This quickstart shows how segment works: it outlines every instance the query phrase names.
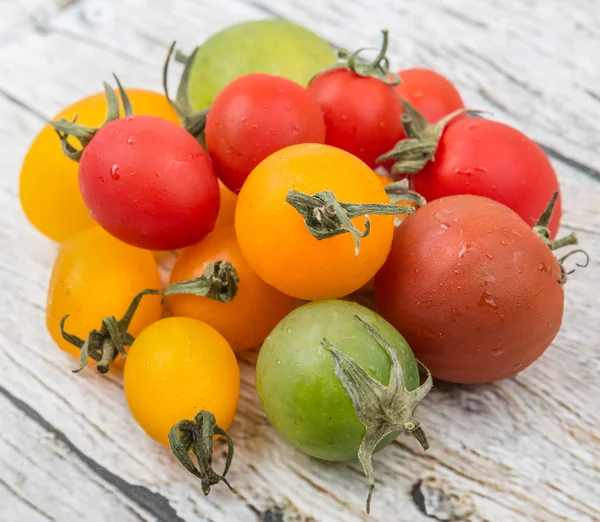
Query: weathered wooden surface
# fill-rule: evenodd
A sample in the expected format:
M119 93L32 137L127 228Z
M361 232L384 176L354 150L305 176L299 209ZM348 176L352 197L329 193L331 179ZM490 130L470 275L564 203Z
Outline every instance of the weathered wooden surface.
M455 386L438 384L417 415L430 436L431 449L425 454L412 439L404 436L374 459L378 477L371 521L428 521L411 496L419 479L433 476L446 494L454 493L476 510L470 521L559 521L590 522L600 520L600 344L597 333L600 284L600 74L597 63L600 52L600 12L594 1L547 1L401 0L242 1L80 0L74 2L50 0L0 0L0 348L0 521L206 521L292 520L343 521L367 520L362 511L365 491L358 464L325 464L299 454L278 437L260 409L253 386L253 365L242 361L243 386L239 414L230 432L238 443L231 478L239 493L238 497L217 486L207 499L164 448L146 438L129 415L119 376L102 377L89 369L76 377L66 370L74 362L54 347L43 325L46 287L56 247L30 227L19 210L18 175L21 159L43 121L74 100L99 90L100 82L116 72L126 85L160 88L160 66L171 39L187 50L227 24L246 19L280 16L311 26L336 45L376 44L381 26L390 28L393 39L391 54L398 66L424 65L436 68L456 81L470 107L491 110L496 118L518 126L548 148L564 191L564 232L575 230L592 258L591 267L574 274L568 284L564 326L556 341L539 362L518 377L486 386ZM437 485L426 481L422 491Z

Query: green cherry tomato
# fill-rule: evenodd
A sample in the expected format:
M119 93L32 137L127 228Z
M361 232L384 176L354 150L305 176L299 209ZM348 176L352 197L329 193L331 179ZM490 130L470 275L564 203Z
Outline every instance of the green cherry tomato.
M282 436L302 452L321 459L333 461L347 461L357 457L358 450L365 433L365 427L356 415L352 402L336 376L331 353L321 343L325 338L350 357L370 375L386 386L390 378L390 361L385 351L356 319L356 314L383 336L396 351L401 360L406 388L411 391L419 386L419 375L417 363L407 342L390 324L374 312L355 303L338 300L326 300L309 303L298 308L283 319L267 338L260 351L256 371L256 387L263 407L271 423ZM397 431L385 437L379 444L378 449L382 449L398 435Z
M269 20L252 21L233 25L217 33L211 37L197 49L190 72L187 95L193 109L198 110L208 107L224 87L241 76L251 73L265 73L284 77L306 86L311 78L326 67L335 63L336 57L331 47L326 41L309 30L285 20L273 19Z

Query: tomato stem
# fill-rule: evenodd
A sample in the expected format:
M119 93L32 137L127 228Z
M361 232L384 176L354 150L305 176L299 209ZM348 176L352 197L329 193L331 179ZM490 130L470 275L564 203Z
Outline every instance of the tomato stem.
M61 141L63 153L72 160L79 161L85 148L101 128L110 122L120 118L120 109L119 100L115 91L108 83L103 82L104 89L107 100L107 114L103 123L98 127L89 127L77 124L78 114L70 121L63 118L57 121L50 121L49 123L56 131ZM130 101L125 91L119 81L117 77L113 75L117 82L123 103L125 114L132 115L132 109ZM79 141L81 148L77 149L68 141L68 137L72 137Z
M396 351L378 332L358 316L354 316L358 321L387 353L391 363L389 384L385 386L371 376L348 355L336 349L334 345L325 338L320 344L331 353L336 376L349 396L357 416L367 430L358 450L358 458L363 468L369 487L369 491L366 503L366 510L369 514L372 495L375 485L372 456L381 440L390 433L404 431L413 435L425 450L430 446L423 430L413 416L416 407L432 388L432 378L430 372L421 364L426 374L426 380L412 392L407 389L404 381L402 364Z
M564 247L578 244L578 236L573 232L559 239L550 240L550 231L548 227L554 209L558 198L559 192L555 190L546 208L532 229L548 247L553 251ZM574 272L575 269L568 271L564 268L563 263L567 259L573 254L578 253L582 253L586 256L586 260L585 264L575 263L579 267L587 267L589 263L589 256L583 249L576 249L562 257L557 259L561 270L561 278L558 280L560 284L566 283L568 276Z
M188 471L201 480L203 495L209 495L211 486L224 482L231 491L235 493L235 491L225 477L229 470L233 458L234 450L233 442L228 433L217 425L214 415L206 410L202 410L195 416L193 421L183 420L176 423L169 432L168 438L171 449L177 459ZM222 476L215 472L212 467L213 439L217 434L225 437L228 445L225 467ZM196 456L197 466L189 455L190 451Z
M166 97L170 104L177 114L180 119L182 125L205 149L205 137L204 132L209 108L198 111L194 111L191 105L187 94L189 78L194 59L198 48L196 48L190 56L186 58L185 63L184 70L181 76L175 101L170 98L168 90L168 71L171 59L175 51L176 41L174 41L169 48L167 56L163 65L162 78L164 92ZM174 58L179 61L177 53Z
M186 281L171 284L164 292L164 296L188 294L206 297L221 302L231 302L236 295L238 290L239 279L235 267L229 262L219 260L207 266L203 275L199 277Z
M381 215L410 214L414 212L414 208L410 206L373 203L361 204L339 202L332 191L322 191L311 196L291 189L286 196L286 202L295 208L303 218L309 232L318 240L322 240L346 233L351 233L355 243L355 258L359 254L361 238L366 237L370 234L370 220L367 214ZM365 229L361 232L350 220L363 215L365 219Z
M397 85L401 83L400 77L396 74L390 71L390 65L389 60L386 55L389 42L389 33L387 29L382 29L382 42L381 46L378 50L378 54L371 63L361 60L360 54L373 48L367 47L361 48L353 52L343 49L339 49L338 54L338 63L326 68L315 76L334 69L347 69L360 76L373 78L391 86Z
M132 301L122 318L118 321L112 316L104 318L100 330L91 330L85 341L76 336L65 331L65 324L69 314L65 315L60 321L60 329L62 336L66 341L80 349L80 366L72 372L77 374L86 366L89 358L97 362L97 370L103 374L108 372L111 364L119 354L124 360L126 356L124 346L131 346L135 339L127 330L143 296L148 295L161 295L162 291L149 289L137 294Z
M418 207L424 206L427 202L425 198L417 192L411 190L407 178L390 184L384 187L385 191L389 196L391 205L404 201L412 203Z
M399 141L393 149L376 159L377 163L381 163L391 160L396 160L391 170L392 174L414 174L422 170L428 162L433 160L440 139L446 126L456 117L466 112L468 109L459 109L444 117L434 124L429 123L425 117L412 105L402 98L403 112L401 119L403 128L407 138Z

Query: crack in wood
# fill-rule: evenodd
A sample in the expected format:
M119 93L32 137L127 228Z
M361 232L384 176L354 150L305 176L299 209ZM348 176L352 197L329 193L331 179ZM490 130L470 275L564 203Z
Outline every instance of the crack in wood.
M4 487L7 491L26 505L39 515L50 521L55 521L55 518L50 515L32 503L26 498L19 494L19 492L12 488L5 481L0 478L0 485Z
M60 441L93 472L115 488L131 501L160 520L167 520L171 522L185 522L170 504L168 499L144 486L131 484L114 474L78 449L67 437L64 433L55 427L28 404L15 396L2 386L0 386L0 393L10 401L14 406Z
M0 87L0 96L5 99L10 103L26 111L30 114L34 116L38 119L45 123L50 119L44 115L36 109L17 97Z

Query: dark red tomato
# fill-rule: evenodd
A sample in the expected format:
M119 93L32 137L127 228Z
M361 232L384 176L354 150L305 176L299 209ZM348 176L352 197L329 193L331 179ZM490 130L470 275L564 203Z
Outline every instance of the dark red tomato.
M478 118L468 118L451 122L442 134L434 160L427 163L423 170L411 177L412 188L430 201L445 196L459 194L472 194L488 197L506 205L522 217L532 227L546 207L554 192L559 191L559 184L551 163L538 145L519 131L502 123ZM561 215L560 196L548 227L552 237L556 237Z
M319 74L307 88L315 97L323 112L327 129L325 143L339 148L351 153L359 158L372 168L377 166L376 159L389 150L401 139L405 137L400 118L402 113L402 104L393 86L387 84L376 78L360 76L347 69L335 69Z
M319 106L307 90L295 82L281 77L264 74L248 74L235 80L222 90L209 110L205 132L207 150L212 160L218 176L230 190L237 193L252 170L264 159L273 153L288 146L304 143L325 143L325 124Z
M138 115L114 120L100 129L86 147L80 160L79 179L83 198L93 218L112 235L125 242L143 248L157 250L177 249L196 243L212 230L219 210L219 191L217 178L208 157L198 142L183 128L169 121L153 116Z
M398 73L402 81L399 85L395 86L396 91L413 106L431 123L435 123L444 117L464 107L463 101L457 89L447 78L432 70L420 68L415 68L403 70Z
M375 278L375 297L378 312L394 325L407 340L418 359L424 363L436 378L457 383L485 383L513 376L533 363L549 346L559 330L563 314L564 296L560 264L547 246L518 215L507 207L487 198L467 195L443 198L429 203L407 218L396 231L391 252L386 263Z

